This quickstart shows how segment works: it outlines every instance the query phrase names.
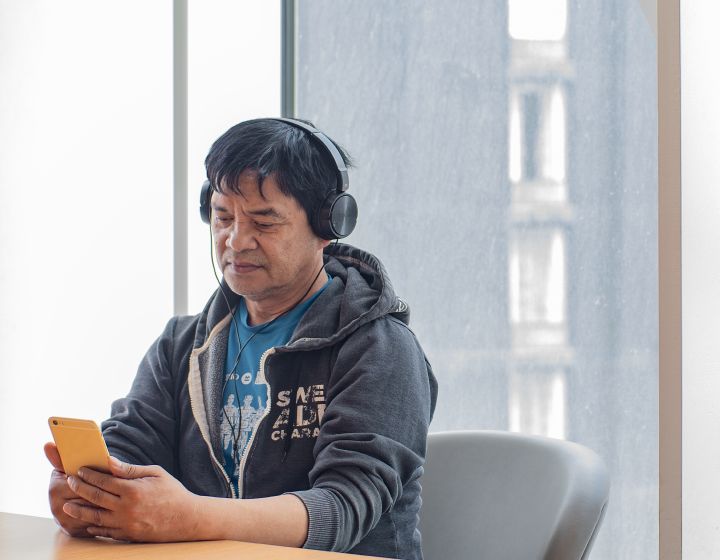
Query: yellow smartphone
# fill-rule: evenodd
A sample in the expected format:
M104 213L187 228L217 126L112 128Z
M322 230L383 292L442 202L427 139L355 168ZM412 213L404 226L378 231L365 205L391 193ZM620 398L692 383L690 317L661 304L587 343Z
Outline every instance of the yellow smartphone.
M63 469L67 475L77 476L77 472L80 467L87 467L104 472L109 473L109 454L101 432L95 421L60 417L49 417L48 423L61 458Z

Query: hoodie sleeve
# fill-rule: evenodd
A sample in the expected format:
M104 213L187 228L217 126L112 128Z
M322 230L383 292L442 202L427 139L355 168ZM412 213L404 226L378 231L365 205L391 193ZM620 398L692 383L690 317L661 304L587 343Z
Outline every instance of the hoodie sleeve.
M402 494L404 485L421 474L424 462L427 432L435 405L437 385L423 352L411 331L403 323L387 316L362 327L343 343L333 368L327 394L328 401L315 450L315 464L309 474L311 489L292 493L303 501L309 514L309 531L305 548L339 551L350 550L375 527L383 513L389 512Z
M174 336L177 318L173 318L168 323L163 333L148 350L141 362L129 393L126 397L116 400L112 405L110 418L102 423L102 429L110 454L126 462L145 465L154 464L161 466L170 473L175 472L174 448L176 424L175 415L174 377L169 356L173 356Z

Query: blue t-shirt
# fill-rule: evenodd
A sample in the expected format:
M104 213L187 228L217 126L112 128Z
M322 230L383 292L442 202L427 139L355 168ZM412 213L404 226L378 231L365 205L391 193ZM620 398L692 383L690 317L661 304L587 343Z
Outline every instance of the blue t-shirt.
M310 306L329 283L329 279L321 289L310 298L278 318L273 322L252 326L248 326L248 314L244 298L242 298L236 310L237 320L231 321L225 367L225 386L223 396L223 406L219 412L221 440L224 454L224 467L237 493L240 464L258 423L265 413L268 397L266 380L258 376L261 357L269 348L286 345L301 318ZM240 360L236 359L240 351Z

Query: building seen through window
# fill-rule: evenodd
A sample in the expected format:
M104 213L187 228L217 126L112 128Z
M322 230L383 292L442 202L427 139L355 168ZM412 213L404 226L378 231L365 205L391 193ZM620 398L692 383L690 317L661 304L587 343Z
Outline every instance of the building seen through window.
M567 412L565 404L567 377L574 364L568 338L566 303L567 230L571 227L571 210L566 179L566 91L572 72L566 41L567 8L564 1L551 1L540 14L525 1L511 0L509 4L510 59L509 64L509 135L510 185L512 190L510 214L509 289L512 336L512 365L509 372L510 430L564 438Z

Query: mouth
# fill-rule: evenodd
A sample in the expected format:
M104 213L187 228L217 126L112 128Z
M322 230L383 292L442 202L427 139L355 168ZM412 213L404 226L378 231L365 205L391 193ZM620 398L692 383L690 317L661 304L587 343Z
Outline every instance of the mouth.
M228 262L226 266L235 274L247 274L255 271L263 267L254 263L242 261L232 261Z

